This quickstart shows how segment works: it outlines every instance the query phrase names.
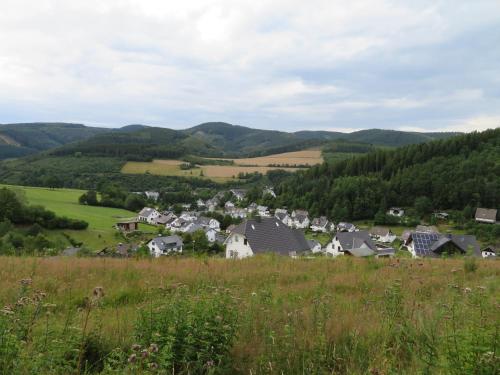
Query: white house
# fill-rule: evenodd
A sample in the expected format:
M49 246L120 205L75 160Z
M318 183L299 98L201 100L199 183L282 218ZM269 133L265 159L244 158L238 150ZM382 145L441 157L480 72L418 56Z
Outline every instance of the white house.
M399 207L391 207L387 212L388 216L389 215L400 217L404 216L405 210Z
M275 218L258 218L245 221L233 229L224 243L226 246L226 258L240 259L262 253L272 252L282 255L295 256L300 253L310 250L310 246L301 231L290 228Z
M233 202L229 201L227 201L224 206L224 207L226 211L235 208L235 204Z
M151 224L155 224L157 218L161 215L160 212L153 208L148 207L144 207L139 213L137 217L138 221L145 222Z
M370 235L373 240L385 243L391 243L396 239L396 235L390 230L390 228L375 226L376 227L372 227L370 231Z
M197 203L197 207L200 209L202 209L206 208L206 204L202 199L198 199L196 203Z
M355 232L357 229L355 225L351 223L345 222L339 222L336 228L337 232Z
M181 253L183 249L183 241L179 236L173 235L171 236L157 237L151 240L146 244L149 250L151 255L155 257L159 257L163 255L167 255L171 253Z
M322 251L322 247L320 242L316 240L308 240L308 243L310 247L311 252L314 253L319 253Z
M273 216L282 222L286 225L291 227L293 223L292 219L288 213L289 212L285 209L276 209Z
M231 216L233 218L238 218L243 219L247 217L247 212L245 209L241 208L231 208L233 209L226 210L226 214Z
M246 190L242 189L232 189L231 192L238 201L242 201L245 198L246 194Z
M205 228L210 228L215 230L216 231L220 231L220 222L216 219L210 217L200 216L194 222L204 227Z
M496 222L497 210L495 209L479 208L477 208L475 215L475 219L477 222L484 223L495 224Z
M150 199L154 201L157 201L159 198L159 192L153 191L145 191L144 193L148 199Z
M272 187L265 187L263 190L263 196L264 196L268 195L274 197L272 198L276 198L276 195Z
M208 210L208 211L212 212L216 210L220 202L219 201L217 198L213 198L206 201L206 207Z
M376 254L376 247L367 231L359 231L357 232L338 232L327 246L325 250L326 254L331 256L348 255L359 257L371 256Z
M310 220L308 216L308 212L304 210L294 210L291 215L292 221L292 226L298 229L304 229L308 228L310 224Z
M496 256L496 251L492 246L484 248L481 252L481 254L483 258L495 258Z
M206 227L204 230L208 241L211 243L215 242L217 240L217 236L218 232L212 228Z
M330 229L330 223L328 219L324 216L322 216L318 218L314 218L311 223L311 229L312 231L325 233L329 231Z
M270 212L267 206L263 206L259 205L257 207L257 213L262 217L271 217Z
M198 218L199 214L198 212L194 211L182 211L179 217L184 220L189 221L194 221Z

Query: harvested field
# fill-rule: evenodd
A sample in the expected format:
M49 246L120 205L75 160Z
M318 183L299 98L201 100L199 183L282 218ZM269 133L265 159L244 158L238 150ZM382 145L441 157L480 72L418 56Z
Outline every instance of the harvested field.
M222 159L218 158L218 160L232 160L236 165L243 166L255 166L284 165L282 166L306 165L313 166L311 165L321 164L323 161L320 150L301 150L303 151L290 152L259 157L252 158L232 159Z

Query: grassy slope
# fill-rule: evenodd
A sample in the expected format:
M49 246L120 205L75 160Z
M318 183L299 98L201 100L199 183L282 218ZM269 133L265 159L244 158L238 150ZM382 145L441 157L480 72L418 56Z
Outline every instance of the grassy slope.
M122 347L128 351L134 341L133 328L139 309L150 310L150 301L168 303L175 294L184 290L188 299L197 300L199 293L212 293L216 299L218 291L227 289L232 296L239 314L236 339L231 348L231 361L225 374L302 374L307 373L396 374L445 373L457 364L446 362L446 352L456 359L453 334L466 326L472 336L459 336L458 345L465 350L466 340L473 340L484 324L494 324L498 313L500 262L479 261L477 272L465 273L463 260L365 260L352 258L301 260L277 257L258 257L241 261L183 259L167 258L155 260L0 258L0 307L17 300L20 278L33 277L33 289L47 292L46 302L55 304L54 312L46 317L51 330L61 330L69 314L76 314L75 329L82 325L84 311L77 308L96 286L103 286L105 294L101 307L91 312L88 333L97 332L111 348ZM431 359L430 368L417 356L427 349L430 337L436 357ZM44 317L35 331L35 343L44 343L45 321ZM36 345L27 345L25 355L29 358ZM452 306L455 331L451 328L450 317Z
M85 191L70 189L54 189L16 186L15 189L20 189L25 192L28 203L35 205L41 205L61 216L85 220L90 224L86 231L66 230L64 232L94 250L100 249L108 245L118 242L115 236L116 231L112 226L121 218L135 217L136 213L127 210L103 207L93 207L78 204L78 198ZM50 235L55 236L63 231L53 231Z

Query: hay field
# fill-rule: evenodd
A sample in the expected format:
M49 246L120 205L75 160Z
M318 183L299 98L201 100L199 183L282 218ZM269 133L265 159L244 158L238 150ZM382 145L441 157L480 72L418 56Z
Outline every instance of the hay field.
M463 259L388 260L341 258L291 259L287 257L260 256L240 261L210 258L202 259L173 257L155 260L34 258L0 257L0 306L11 306L3 310L12 312L0 318L0 374L75 374L79 373L130 374L349 374L498 374L498 313L500 262L477 260L477 269L468 272ZM153 343L159 346L159 352L151 351L145 360L134 361L135 343L147 349ZM41 292L45 293L42 302L16 303L21 296ZM91 297L96 287L103 292ZM152 372L151 362L160 368Z
M300 165L307 165L311 166L322 163L323 159L321 154L321 150L301 150L303 151L290 152L259 157L235 159L224 159L216 158L219 160L230 160L239 166L258 166L281 165L289 166Z

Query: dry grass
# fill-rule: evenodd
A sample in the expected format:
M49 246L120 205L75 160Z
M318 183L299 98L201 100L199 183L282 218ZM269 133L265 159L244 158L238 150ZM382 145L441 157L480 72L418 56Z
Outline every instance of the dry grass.
M300 151L284 153L252 158L230 159L216 159L219 160L232 160L236 165L243 166L258 166L281 165L286 165L290 166L297 165L308 165L310 166L323 163L323 159L321 154L321 150L304 150Z
M141 174L148 173L156 175L191 177L198 177L207 178L222 182L237 178L239 173L251 173L258 172L264 174L271 170L277 169L276 167L254 166L255 167L212 165L204 165L197 168L187 170L183 170L179 167L183 162L176 160L155 160L152 162L127 162L122 169L122 173L135 174ZM289 171L296 171L296 168L283 168Z

